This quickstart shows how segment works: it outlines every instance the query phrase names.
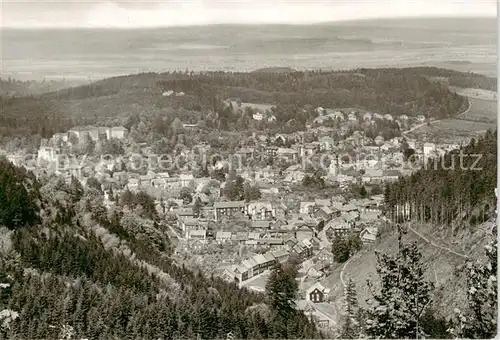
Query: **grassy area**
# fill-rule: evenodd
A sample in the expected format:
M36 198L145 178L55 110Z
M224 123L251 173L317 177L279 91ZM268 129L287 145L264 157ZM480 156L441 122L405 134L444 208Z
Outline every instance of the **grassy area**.
M470 88L453 88L458 94L466 96L470 98L472 98L491 101L495 101L496 99L496 92L487 90Z
M476 138L482 135L489 129L494 129L496 125L492 123L479 122L456 119L448 119L440 121L434 123L430 126L424 126L410 133L409 136L420 140L425 139L433 140L437 142L448 143L462 143L460 142L468 143L471 138Z
M470 98L471 108L468 112L464 114L459 116L460 119L477 121L486 122L491 122L496 124L497 116L497 106L495 101L490 101L478 99Z
M426 125L410 133L409 136L419 139L426 137L441 142L445 142L458 143L462 141L467 142L471 138L475 138L485 133L489 129L495 130L497 123L497 111L496 102L470 98L471 108L467 113L461 115L456 118L440 120L432 123L430 126Z

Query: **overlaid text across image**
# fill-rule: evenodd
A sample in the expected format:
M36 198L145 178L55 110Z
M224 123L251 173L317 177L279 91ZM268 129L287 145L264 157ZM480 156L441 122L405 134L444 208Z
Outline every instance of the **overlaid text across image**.
M3 0L0 9L0 339L232 339L489 339L498 338L497 219L498 203L497 2L493 0L375 0L371 1L307 0L153 0Z

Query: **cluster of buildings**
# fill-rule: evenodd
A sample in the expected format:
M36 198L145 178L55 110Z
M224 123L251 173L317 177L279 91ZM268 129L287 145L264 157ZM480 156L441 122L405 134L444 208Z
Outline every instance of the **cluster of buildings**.
M65 144L69 146L76 142L77 143L87 137L88 138L95 142L102 140L109 140L113 139L122 140L127 136L127 129L121 126L111 127L101 127L87 126L85 127L75 127L64 133L57 133L52 136L50 140L46 141L43 141L38 151L37 156L38 160L43 160L49 162L59 162L62 154L60 144Z
M307 274L316 277L332 262L331 243L334 238L357 234L364 244L375 242L378 236L378 227L383 221L383 195L373 195L369 198L345 200L342 196L302 201L292 208L283 203L284 198L312 172L304 166L304 158L317 160L323 156L329 156L331 162L323 164L326 175L321 176L326 182L336 183L347 192L352 183L369 187L395 181L415 171L415 167L406 167L401 152L403 148L413 149L415 161L423 161L460 147L459 145L430 143L399 137L387 139L380 135L368 138L361 128L362 124L373 124L377 121L393 122L401 127L425 123L425 116L410 117L403 115L397 117L368 112L342 112L318 107L316 111L318 115L305 131L290 133L264 134L254 133L251 138L243 139L238 148L225 156L238 158L241 162L235 173L259 188L264 198L248 202L223 200L224 180L195 176L194 170L127 170L128 156L118 156L113 159L99 159L89 163L77 159L69 161L63 157L61 145L71 145L86 138L95 142L106 140L127 140L127 130L123 127L75 127L64 133L57 133L38 149L36 160L58 165L54 172L67 180L77 178L84 186L89 178L95 178L103 185L104 203L109 209L114 203L114 197L127 190L134 192L145 191L154 195L156 208L160 216L176 216L171 226L182 241L188 243L193 251L202 253L206 246L213 243L242 246L259 251L223 271L223 278L242 284L293 256L303 260L313 259L316 263ZM330 301L329 290L318 282L306 289L304 297L296 305L323 327L332 327L336 318L334 308ZM174 152L187 158L200 153L220 152L201 142L192 147L180 146ZM252 118L260 122L273 122L277 118L267 111L253 113ZM6 157L16 165L25 165L26 159L19 155L11 154ZM209 170L226 168L232 161L222 160L212 166ZM141 145L141 155L148 157L152 154L151 146ZM165 97L185 96L171 90L161 93ZM185 188L189 188L191 198L181 198L178 194ZM338 127L329 127L328 121L343 122ZM183 124L185 128L196 127L196 124ZM170 198L163 199L165 192Z
M355 233L359 235L363 243L372 243L377 239L378 225L381 221L383 196L379 195L368 199L354 199L346 202L340 197L300 202L298 207L289 210L284 204L265 201L248 202L238 201L217 202L204 207L205 214L210 213L212 217L197 217L188 207L179 208L177 215L177 229L184 242L190 245L190 249L197 253L203 253L203 249L212 243L240 245L250 249L268 249L265 253L252 256L224 270L223 277L241 284L269 269L277 262L285 261L292 254L302 260L314 258L319 261L315 267L317 277L331 262L331 243L333 239ZM226 219L230 221L243 221L244 230L234 230L230 224L220 223Z
M225 269L222 277L230 281L235 281L240 284L251 278L256 276L273 267L277 263L285 262L289 256L289 252L283 249L270 251L263 254L258 254L243 261L233 269Z
M88 126L84 127L75 127L71 129L65 133L56 133L51 139L57 140L59 139L65 142L69 142L73 133L78 139L82 139L86 135L90 137L93 141L97 141L103 139L124 139L127 133L127 129L121 126L111 127L101 127Z

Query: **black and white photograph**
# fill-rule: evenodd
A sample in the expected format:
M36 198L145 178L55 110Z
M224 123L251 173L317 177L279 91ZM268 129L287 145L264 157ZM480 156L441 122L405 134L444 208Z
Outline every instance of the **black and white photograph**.
M153 340L330 339L498 339L497 196L498 39L497 0L0 0L0 339L108 340L135 339Z

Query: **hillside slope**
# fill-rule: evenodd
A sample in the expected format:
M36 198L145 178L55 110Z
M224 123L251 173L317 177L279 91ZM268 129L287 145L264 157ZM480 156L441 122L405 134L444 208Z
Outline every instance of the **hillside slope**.
M434 283L436 288L433 295L432 309L436 311L438 315L447 319L453 316L453 309L463 307L465 303L466 286L466 278L462 271L467 259L484 261L484 247L492 237L491 232L492 222L487 222L477 227L452 231L446 227L438 228L430 224L418 225L414 223L406 224L413 229L438 245L467 256L467 258L458 255L429 243L415 233L408 229L403 239L404 242L417 242L420 251L426 267L426 276L428 280ZM365 247L344 266L338 266L330 276L324 279L325 286L332 289L331 296L336 301L338 308L342 311L344 296L344 288L340 277L343 268L343 275L344 281L349 277L355 282L359 302L361 307L367 307L366 300L372 297L367 282L368 278L378 284L378 277L376 271L376 259L375 252L395 254L397 250L397 232L396 228L387 227L377 242Z
M470 305L470 276L465 267L469 261L486 263L485 246L496 238L496 211L497 201L495 193L497 169L496 133L488 131L485 136L472 141L461 149L446 153L442 158L436 159L427 167L386 186L385 191L385 215L376 242L365 246L342 265L337 266L332 274L324 280L324 285L332 289L331 295L341 309L345 283L349 277L355 282L360 306L367 308L367 299L373 298L367 280L379 281L377 270L377 253L392 255L399 254L398 231L396 221L398 221L405 231L403 243L416 243L422 257L427 281L433 282L435 287L431 292L432 300L430 307L438 318L449 320L453 317L455 309L463 310ZM475 164L470 163L476 159L472 157L459 158L460 155L478 155L482 158Z
M158 220L153 199L144 193L120 198L114 210L108 212L104 206L102 196L97 189L83 189L77 181L65 182L54 177L38 181L14 167L4 159L0 159L0 302L0 338L19 339L55 339L76 337L109 339L138 338L201 338L206 339L225 338L230 334L236 338L314 338L320 336L315 327L301 312L293 313L285 320L269 307L267 296L243 289L214 277L207 278L199 273L174 264L170 258L171 246L164 226ZM15 196L12 191L21 187L27 187ZM11 320L5 318L8 313Z
M403 69L363 69L333 72L316 71L298 72L262 72L240 73L210 72L199 74L193 72L147 73L103 79L92 84L52 92L31 98L2 98L0 104L2 108L0 116L0 138L22 137L28 134L38 134L45 139L56 132L62 132L76 125L117 123L138 113L147 114L160 112L185 121L199 121L211 111L222 112L224 106L222 100L231 97L238 97L243 102L264 103L282 107L285 114L276 113L277 123L282 124L294 117L304 129L306 120L313 118L303 114L303 108L308 105L334 108L349 107L377 111L381 113L416 115L422 114L431 117L451 117L467 106L466 99L449 90L449 85L476 86L490 88L493 82L492 78L471 74L433 68L407 68ZM163 97L162 92L171 90L185 93L184 97ZM227 127L228 131L240 117L221 117L220 122L230 121ZM183 110L191 113L178 114ZM94 101L100 102L97 109ZM438 77L439 81L430 79Z

